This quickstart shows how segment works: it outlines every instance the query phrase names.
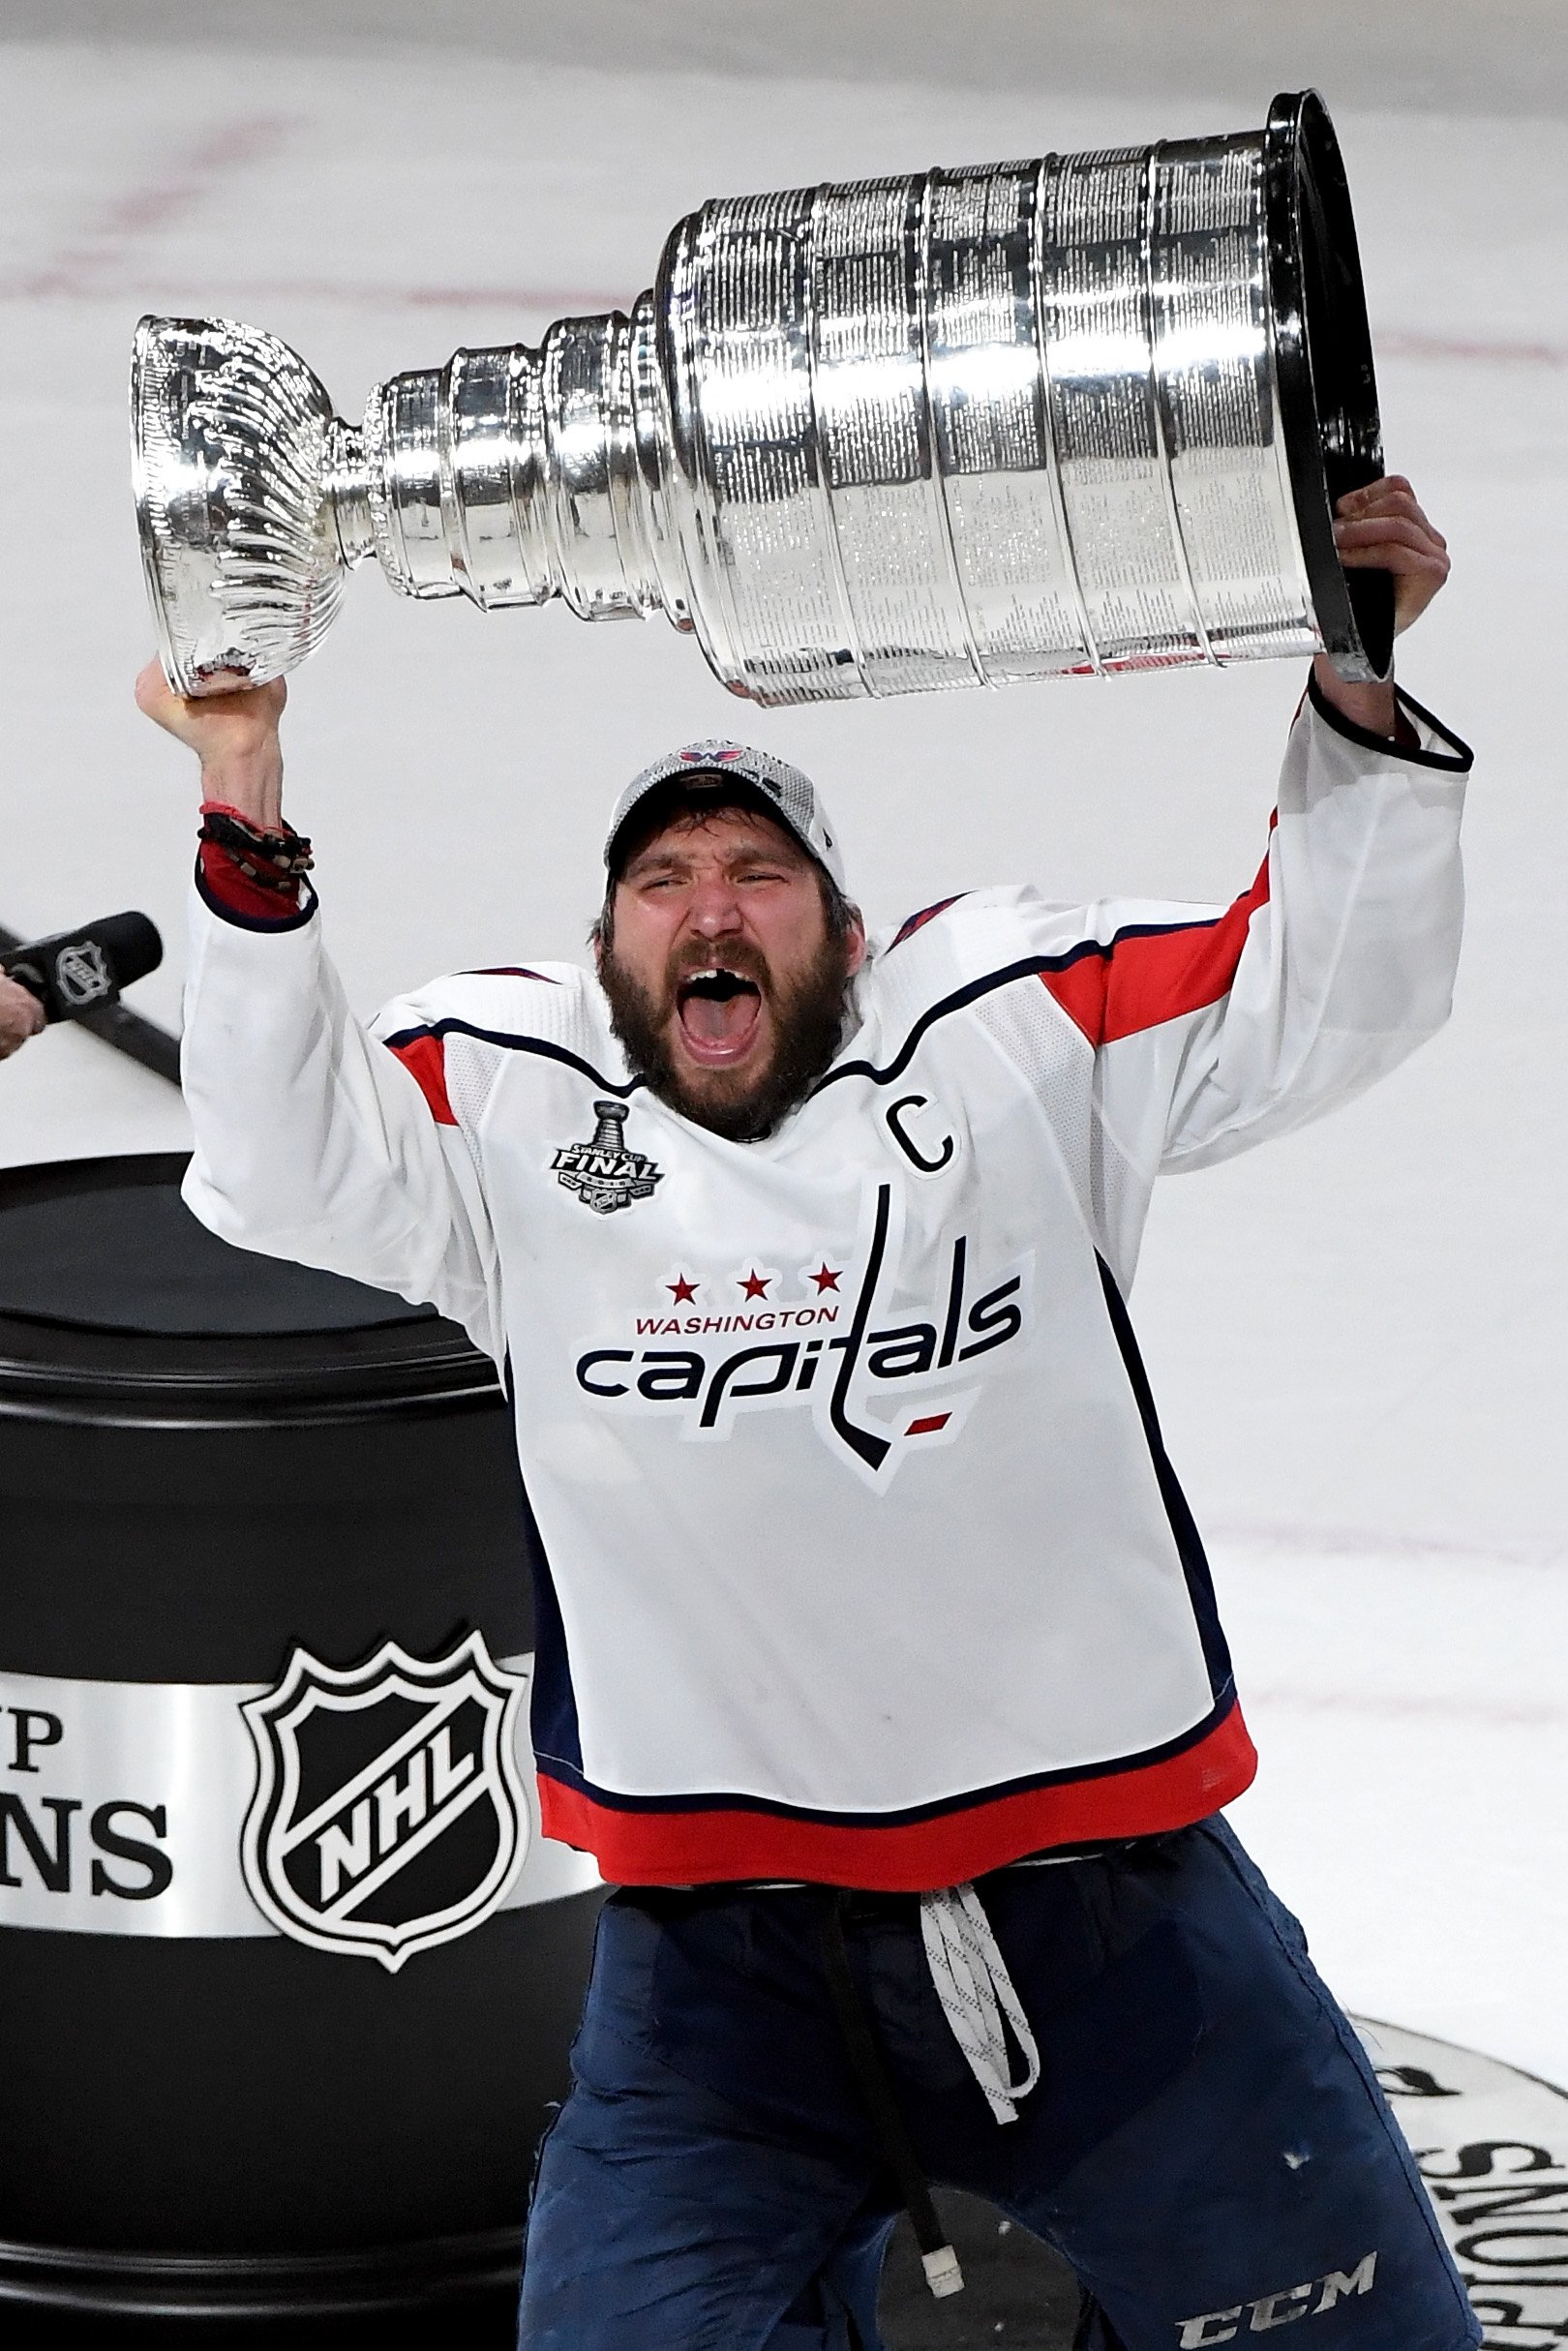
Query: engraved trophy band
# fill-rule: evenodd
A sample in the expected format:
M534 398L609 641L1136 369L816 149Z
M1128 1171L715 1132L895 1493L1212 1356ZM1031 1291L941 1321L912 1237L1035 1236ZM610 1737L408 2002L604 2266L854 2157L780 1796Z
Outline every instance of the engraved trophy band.
M468 350L375 387L360 427L343 422L305 362L267 332L221 319L143 318L132 361L134 472L145 570L166 676L181 693L220 690L282 676L312 651L334 618L348 569L373 553L392 586L413 598L465 594L483 609L561 599L588 620L666 613L731 690L766 705L1326 651L1347 678L1385 676L1392 651L1392 591L1384 574L1342 569L1332 540L1333 500L1382 470L1375 384L1349 196L1328 112L1312 92L1277 98L1263 131L708 202L669 236L653 286L630 311L557 321L540 344Z

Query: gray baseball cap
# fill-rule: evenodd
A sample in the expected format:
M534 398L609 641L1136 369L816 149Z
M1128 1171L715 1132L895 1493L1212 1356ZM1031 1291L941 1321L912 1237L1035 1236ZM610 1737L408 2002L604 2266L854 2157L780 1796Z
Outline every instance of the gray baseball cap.
M617 845L633 812L650 793L680 778L688 778L699 793L708 779L733 779L751 787L828 874L842 894L847 889L837 830L829 822L815 785L801 770L758 748L710 738L668 753L640 772L618 797L612 814L604 851L606 868L614 872Z

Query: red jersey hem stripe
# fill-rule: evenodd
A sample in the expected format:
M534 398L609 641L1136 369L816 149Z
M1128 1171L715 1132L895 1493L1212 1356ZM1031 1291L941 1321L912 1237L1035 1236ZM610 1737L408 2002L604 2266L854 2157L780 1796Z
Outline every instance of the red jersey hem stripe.
M539 1771L542 1824L545 1835L594 1854L605 1881L620 1884L687 1884L765 1878L794 1879L879 1891L920 1891L967 1881L1046 1848L1158 1833L1190 1824L1233 1800L1251 1783L1257 1761L1239 1707L1235 1705L1200 1742L1160 1763L996 1798L920 1822L879 1827L850 1826L738 1809L648 1813L617 1810Z

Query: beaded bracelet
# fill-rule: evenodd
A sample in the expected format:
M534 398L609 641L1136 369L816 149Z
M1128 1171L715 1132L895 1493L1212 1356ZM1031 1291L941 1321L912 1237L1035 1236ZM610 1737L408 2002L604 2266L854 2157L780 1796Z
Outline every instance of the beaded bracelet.
M218 847L230 857L240 872L259 887L282 893L297 894L298 879L314 867L311 841L286 823L281 829L257 827L226 803L202 802L198 838Z

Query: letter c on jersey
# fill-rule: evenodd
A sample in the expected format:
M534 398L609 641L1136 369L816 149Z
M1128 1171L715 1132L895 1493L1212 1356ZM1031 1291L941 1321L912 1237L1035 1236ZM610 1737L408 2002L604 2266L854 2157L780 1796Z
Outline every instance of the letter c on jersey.
M578 1362L576 1373L579 1384L590 1394L610 1398L624 1396L628 1391L626 1383L602 1384L589 1377L590 1371L597 1366L608 1363L619 1363L630 1364L634 1359L632 1350L601 1349L585 1354Z
M921 1173L934 1174L946 1168L955 1156L956 1144L950 1132L943 1135L935 1158L927 1156L905 1127L903 1113L928 1107L928 1098L920 1094L911 1094L890 1104L885 1114L887 1125L907 1159Z

